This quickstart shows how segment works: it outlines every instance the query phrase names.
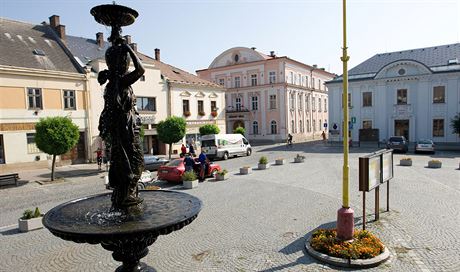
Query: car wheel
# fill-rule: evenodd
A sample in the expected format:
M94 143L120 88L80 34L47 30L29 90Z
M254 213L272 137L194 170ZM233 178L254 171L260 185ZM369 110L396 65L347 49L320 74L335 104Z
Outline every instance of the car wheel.
M144 190L145 189L145 185L141 182L140 181L137 185L138 190Z
M248 149L246 153L247 156L250 156L252 154L252 150L250 149Z
M223 156L223 160L227 160L229 156L228 152L225 152Z

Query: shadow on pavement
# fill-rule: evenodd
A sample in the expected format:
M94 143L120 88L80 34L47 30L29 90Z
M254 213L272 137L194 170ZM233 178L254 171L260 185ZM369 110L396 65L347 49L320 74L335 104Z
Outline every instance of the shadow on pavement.
M18 184L17 186L14 184L2 185L1 184L0 189L6 189L20 187L25 185L29 183L29 180L20 179L19 181L18 179Z
M22 232L19 232L19 228L14 228L12 229L11 229L3 231L0 232L0 235L5 236L19 234Z
M76 169L76 170L56 171L55 173L55 177L65 178L83 176L93 176L100 175L98 174L105 172L101 170L96 170L90 169L92 170L86 169ZM51 172L51 169L50 172L38 175L39 177L44 178L50 178Z

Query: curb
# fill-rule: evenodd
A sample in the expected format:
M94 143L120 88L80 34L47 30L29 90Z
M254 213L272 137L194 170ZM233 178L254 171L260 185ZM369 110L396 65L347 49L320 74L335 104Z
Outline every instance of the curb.
M387 247L384 245L384 252L376 257L369 259L347 259L335 257L330 256L319 252L313 249L310 245L311 233L306 239L305 247L308 254L314 258L325 263L336 266L350 268L362 268L360 269L375 267L379 265L385 261L390 257L390 253Z

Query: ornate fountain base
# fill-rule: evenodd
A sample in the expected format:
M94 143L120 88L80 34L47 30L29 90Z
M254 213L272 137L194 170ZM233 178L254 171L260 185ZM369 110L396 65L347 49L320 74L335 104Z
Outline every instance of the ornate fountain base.
M157 190L159 191L141 191L140 196L145 200L139 206L139 213L131 214L111 211L111 194L109 193L74 200L60 205L47 212L43 219L43 223L54 235L63 239L79 243L101 244L104 249L112 251L114 260L124 263L115 271L155 271L139 261L148 254L148 247L154 243L159 235L165 235L180 229L189 224L197 217L201 209L201 201L196 197L183 193L171 191Z

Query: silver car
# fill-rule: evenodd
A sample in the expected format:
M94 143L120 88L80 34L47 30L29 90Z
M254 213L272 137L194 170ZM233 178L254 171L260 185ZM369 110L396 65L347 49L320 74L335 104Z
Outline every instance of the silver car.
M421 139L417 141L415 145L415 153L422 152L430 152L434 154L435 152L435 145L432 140L426 139Z

